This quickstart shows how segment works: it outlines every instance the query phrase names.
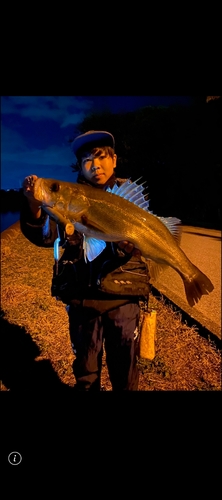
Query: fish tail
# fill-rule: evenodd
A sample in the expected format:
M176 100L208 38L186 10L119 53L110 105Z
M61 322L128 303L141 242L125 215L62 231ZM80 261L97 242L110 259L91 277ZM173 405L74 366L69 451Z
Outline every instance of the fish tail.
M187 300L189 304L191 307L193 306L201 299L202 295L206 295L213 291L214 287L212 283L208 277L201 271L195 266L193 266L194 268L194 273L190 279L188 279L183 276L183 278Z

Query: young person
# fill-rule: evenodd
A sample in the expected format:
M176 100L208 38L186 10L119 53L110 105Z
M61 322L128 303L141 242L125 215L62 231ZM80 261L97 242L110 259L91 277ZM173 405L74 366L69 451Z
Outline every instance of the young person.
M57 273L54 265L54 274L52 282L52 295L60 298L68 307L70 337L75 357L73 368L76 381L75 389L81 391L100 391L103 346L106 352L106 362L113 391L133 391L138 390L138 374L135 339L135 332L139 324L140 309L139 304L140 299L149 295L149 278L147 266L142 262L140 252L129 242L107 243L105 249L91 262L85 261L83 247L83 236L75 231L72 236L67 236L33 199L32 186L38 176L33 175L25 178L23 183L24 201L20 217L21 229L25 237L35 244L43 247L53 246L59 230L61 243L65 249L59 261ZM111 133L104 131L90 131L76 137L72 144L72 149L77 159L78 178L76 182L88 184L96 189L106 190L113 187L116 183L119 187L126 179L116 178L115 171L117 160L114 137ZM127 281L131 283L130 290Z

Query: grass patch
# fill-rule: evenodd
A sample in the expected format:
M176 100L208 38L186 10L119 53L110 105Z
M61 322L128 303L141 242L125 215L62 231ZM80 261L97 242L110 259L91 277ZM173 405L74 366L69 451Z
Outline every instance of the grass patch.
M69 340L68 319L64 304L51 297L50 293L53 261L53 249L47 249L39 248L29 243L19 231L8 238L4 238L1 243L1 315L2 359L0 377L0 390L12 390L16 388L21 390L42 384L50 388L56 387L60 384L71 388L75 383L72 367L74 357ZM161 298L156 298L151 293L149 306L157 310L157 337L155 347L156 355L152 361L138 359L138 366L140 374L139 385L139 391L221 391L221 352L212 341L201 337L196 327L191 327L182 322L181 315L177 312ZM112 390L103 353L102 384L107 391Z

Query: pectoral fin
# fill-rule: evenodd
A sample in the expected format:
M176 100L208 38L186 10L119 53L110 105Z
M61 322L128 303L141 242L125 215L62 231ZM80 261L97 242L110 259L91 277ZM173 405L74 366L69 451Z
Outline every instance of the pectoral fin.
M83 234L83 242L84 258L86 263L87 261L87 260L91 262L92 261L103 251L106 246L106 245L105 241L96 239L91 237L88 237Z

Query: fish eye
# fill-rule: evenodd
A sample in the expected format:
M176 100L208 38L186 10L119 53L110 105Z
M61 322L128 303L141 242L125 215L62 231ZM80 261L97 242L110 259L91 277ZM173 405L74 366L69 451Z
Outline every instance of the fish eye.
M60 188L60 186L58 182L55 182L51 184L50 189L51 192L58 192Z

